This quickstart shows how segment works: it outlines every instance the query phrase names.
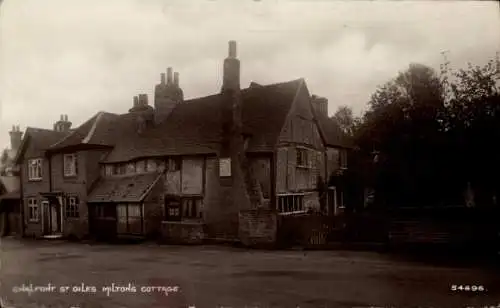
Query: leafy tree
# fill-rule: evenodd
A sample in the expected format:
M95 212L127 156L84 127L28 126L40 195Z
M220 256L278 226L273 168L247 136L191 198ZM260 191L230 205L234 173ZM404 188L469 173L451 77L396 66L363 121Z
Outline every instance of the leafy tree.
M351 107L344 105L338 107L333 117L339 125L344 133L349 137L353 137L355 133L356 128L361 124L361 119L357 117L354 117L353 112Z
M8 166L9 159L8 154L8 150L6 149L4 149L0 157L0 176L4 176L5 174L6 169Z
M438 75L433 69L421 64L410 64L407 70L399 73L396 77L380 87L371 97L368 111L364 114L363 122L356 137L357 142L366 157L370 157L375 150L380 151L377 176L378 192L378 202L384 196L382 201L390 206L420 204L427 201L422 198L423 192L435 194L436 181L440 178L439 161L435 156L442 138L440 131L440 116L444 110L443 88ZM435 198L424 198L433 201L439 201Z

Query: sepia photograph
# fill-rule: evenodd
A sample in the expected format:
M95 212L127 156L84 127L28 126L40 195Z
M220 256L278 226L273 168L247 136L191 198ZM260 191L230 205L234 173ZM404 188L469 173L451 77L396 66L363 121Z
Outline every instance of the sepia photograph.
M288 307L297 308L442 307L487 308L500 307L500 157L495 141L500 143L500 1L185 0L0 0L0 308L166 308L231 308Z

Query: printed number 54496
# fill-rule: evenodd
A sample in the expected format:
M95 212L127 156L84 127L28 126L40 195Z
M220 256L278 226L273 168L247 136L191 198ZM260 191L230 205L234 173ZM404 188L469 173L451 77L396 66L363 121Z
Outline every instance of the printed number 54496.
M464 291L481 292L485 291L485 290L484 286L480 285L452 285L451 287L451 291Z

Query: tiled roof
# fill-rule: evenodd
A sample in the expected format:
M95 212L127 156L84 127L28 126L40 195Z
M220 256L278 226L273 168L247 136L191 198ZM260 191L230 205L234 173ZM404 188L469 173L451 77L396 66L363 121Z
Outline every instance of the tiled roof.
M34 152L42 153L46 151L51 145L57 142L65 137L70 133L66 132L63 132L46 129L28 127L24 136L18 152L17 151L15 162L20 163L20 159L22 158L26 150L27 142L30 142Z
M20 189L20 181L19 177L15 176L0 176L0 180L1 186L2 184L6 191L8 193L16 191Z
M103 145L113 145L117 139L121 134L125 135L135 129L135 115L129 113L120 115L106 112L99 112L90 119L75 129L65 138L59 142L51 146L50 150L56 150L71 146L80 144Z
M6 193L7 194L0 195L0 201L3 200L13 200L20 199L20 191L18 190L15 191Z
M93 190L89 194L87 202L93 203L108 202L141 202L147 195L152 187L162 175L158 173L149 173L147 174L138 174L131 176L107 178L101 178Z
M326 142L327 146L335 146L349 148L351 147L351 142L342 130L338 123L337 123L335 119L326 116L320 113L315 113L315 116L318 122L319 128Z
M221 112L223 100L221 94L208 96L185 101L176 106L169 117L162 124L134 137L121 139L107 158L106 162L116 162L125 161L140 157L172 155L205 154L218 153L222 136ZM263 86L254 86L241 90L242 100L242 112L243 132L248 133L252 136L249 142L248 151L270 151L274 149L285 120L299 88L303 82L303 78L293 81Z

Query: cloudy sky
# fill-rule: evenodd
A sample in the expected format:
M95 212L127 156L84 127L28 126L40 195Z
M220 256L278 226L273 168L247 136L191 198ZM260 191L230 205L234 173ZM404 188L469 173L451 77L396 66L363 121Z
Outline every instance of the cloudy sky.
M180 73L180 83L187 99L220 91L221 81L221 64L227 53L227 40L238 41L238 56L242 63L242 87L254 81L264 84L305 77L311 93L327 97L331 114L340 105L350 105L356 113L361 113L374 89L413 62L420 62L438 68L442 58L441 51L449 51L449 59L455 67L463 66L468 62L481 63L494 57L495 51L500 50L500 19L498 3L483 1L419 1L415 2L403 1L303 1L267 0L256 1L190 0L92 0L87 1L65 0L4 0L0 10L0 148L9 144L8 131L13 124L20 125L22 130L27 126L50 128L63 112L77 126L100 110L122 113L132 106L132 97L138 93L148 93L151 104L153 88L169 65Z

